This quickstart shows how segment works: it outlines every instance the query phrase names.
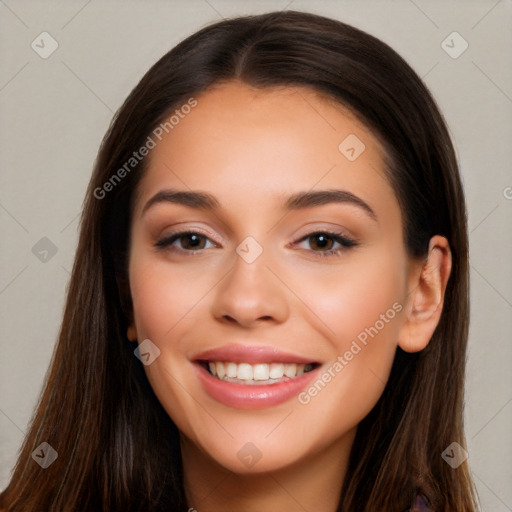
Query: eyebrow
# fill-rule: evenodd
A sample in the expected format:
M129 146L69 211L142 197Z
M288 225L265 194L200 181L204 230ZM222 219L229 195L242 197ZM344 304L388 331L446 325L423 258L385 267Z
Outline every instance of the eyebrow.
M190 191L179 191L167 189L157 192L144 206L141 215L142 215L151 207L156 204L165 203L170 203L183 205L198 209L213 210L220 208L220 204L215 197L207 193Z
M297 210L324 205L332 203L347 203L359 207L367 213L370 218L376 221L377 217L374 211L364 200L348 191L342 190L332 189L330 190L325 190L301 192L293 194L287 198L284 205L284 209L289 210ZM192 191L179 191L170 189L162 190L157 193L147 201L142 210L141 216L151 207L156 204L167 203L179 204L193 208L207 210L216 210L220 208L220 203L215 197L208 193Z
M310 191L302 193L297 193L292 195L286 200L285 207L288 210L295 210L308 208L333 203L347 203L358 207L365 211L372 219L376 221L377 217L374 211L364 200L348 191L342 190L332 189L328 190Z

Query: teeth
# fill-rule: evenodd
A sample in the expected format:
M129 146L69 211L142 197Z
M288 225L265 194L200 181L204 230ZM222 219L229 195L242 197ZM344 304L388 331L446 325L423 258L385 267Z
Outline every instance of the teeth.
M247 363L219 362L208 362L208 366L211 374L216 377L222 380L235 381L244 381L245 384L270 383L282 380L287 380L301 375L313 369L313 364L280 363L260 364L251 365Z
M237 372L237 378L241 380L252 380L253 378L253 368L250 364L242 363L238 365Z
M284 375L291 378L291 377L295 377L297 372L297 365L294 363L290 364L286 364L284 370Z
M226 375L227 377L232 378L236 378L237 376L237 365L236 363L228 362L229 363L225 363ZM213 375L218 375L218 372Z
M221 379L226 375L226 371L223 362L219 362L215 363L215 371L211 373L216 373L217 376Z
M269 374L270 378L274 379L278 379L283 377L284 373L284 369L285 365L281 363L271 363L270 366L269 370Z
M257 364L253 366L253 380L259 380L257 381L268 380L269 378L269 365L267 364Z

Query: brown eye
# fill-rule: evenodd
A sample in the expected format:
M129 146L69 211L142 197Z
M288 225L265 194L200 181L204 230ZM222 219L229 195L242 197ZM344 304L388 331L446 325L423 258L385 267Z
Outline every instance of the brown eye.
M299 241L299 248L302 244L302 248L307 250L316 256L335 256L340 255L345 251L358 244L359 243L339 233L324 232L321 231L308 234Z
M179 240L181 240L181 245L183 249L195 250L196 249L203 249L205 245L206 240L204 236L193 233L187 233L179 237Z
M173 249L184 251L191 251L200 250L212 247L215 245L206 236L196 232L181 232L172 234L156 242L156 247L162 249L164 248Z
M333 246L334 242L333 237L325 233L316 233L308 237L308 238L311 249L323 251L326 250L331 250Z

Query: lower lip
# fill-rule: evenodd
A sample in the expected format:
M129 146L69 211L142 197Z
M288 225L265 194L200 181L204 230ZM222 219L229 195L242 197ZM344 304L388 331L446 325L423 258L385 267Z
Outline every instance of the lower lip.
M247 385L234 383L221 380L213 376L200 363L194 363L200 380L205 390L211 397L220 402L231 407L245 409L262 409L280 404L299 394L313 379L317 374L320 366L300 376L278 383L263 385Z

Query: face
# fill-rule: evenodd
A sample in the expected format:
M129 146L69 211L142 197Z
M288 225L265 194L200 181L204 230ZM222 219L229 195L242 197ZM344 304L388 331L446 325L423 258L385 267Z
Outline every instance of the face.
M240 473L267 471L293 464L352 439L356 427L377 402L388 378L407 304L410 267L402 235L402 220L398 202L384 175L384 151L372 132L346 111L309 90L288 88L257 90L236 82L217 86L197 97L197 105L179 120L151 151L149 164L138 189L131 231L129 277L135 320L128 332L129 338L145 343L141 352L149 352L146 374L156 395L188 443L229 470Z

